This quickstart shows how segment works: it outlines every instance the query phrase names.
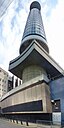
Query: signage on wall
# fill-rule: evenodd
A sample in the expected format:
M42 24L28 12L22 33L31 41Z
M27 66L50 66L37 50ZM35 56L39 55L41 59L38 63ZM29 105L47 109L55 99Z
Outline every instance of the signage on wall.
M53 124L61 124L61 112L55 112L53 113L52 114Z

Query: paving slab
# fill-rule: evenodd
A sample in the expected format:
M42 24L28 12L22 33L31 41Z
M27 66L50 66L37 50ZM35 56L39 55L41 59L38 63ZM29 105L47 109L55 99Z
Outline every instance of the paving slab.
M2 119L0 119L0 128L25 128L25 127L20 125L20 124L13 123L9 121Z

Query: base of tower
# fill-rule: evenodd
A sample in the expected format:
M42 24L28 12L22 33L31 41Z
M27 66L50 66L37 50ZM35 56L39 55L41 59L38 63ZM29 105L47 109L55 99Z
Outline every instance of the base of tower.
M12 114L3 114L2 116L9 120L13 120L13 122L16 121L16 122L20 121L22 125L23 122L27 123L26 124L30 123L43 124L50 124L52 121L52 113L28 113L20 114L22 113L14 114L16 113Z
M14 121L15 119L17 123L18 121L22 122L23 121L27 123L29 122L33 123L42 122L42 121L44 122L46 121L47 123L51 121L52 119L52 108L50 94L50 90L47 80L43 75L41 79L41 76L40 76L38 77L37 77L31 80L30 81L23 84L12 90L7 94L4 96L3 97L1 101L2 115L6 118Z

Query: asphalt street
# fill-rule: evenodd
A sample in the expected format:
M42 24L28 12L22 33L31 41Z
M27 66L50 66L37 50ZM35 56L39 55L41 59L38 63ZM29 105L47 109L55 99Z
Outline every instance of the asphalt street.
M13 123L9 121L2 119L0 119L0 128L26 128L26 127L19 124Z

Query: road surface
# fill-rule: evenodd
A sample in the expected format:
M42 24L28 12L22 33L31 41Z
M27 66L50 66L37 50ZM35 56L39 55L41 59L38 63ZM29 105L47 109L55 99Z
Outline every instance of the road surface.
M26 127L19 124L13 123L9 121L2 119L0 119L0 128L26 128Z
M55 125L51 126L47 125L48 126L44 125L36 125L35 127L35 124L31 126L22 125L18 123L19 124L15 123L14 123L10 121L3 119L0 118L0 128L61 128L61 127L56 125L55 127ZM64 128L64 127L63 126L63 128Z

